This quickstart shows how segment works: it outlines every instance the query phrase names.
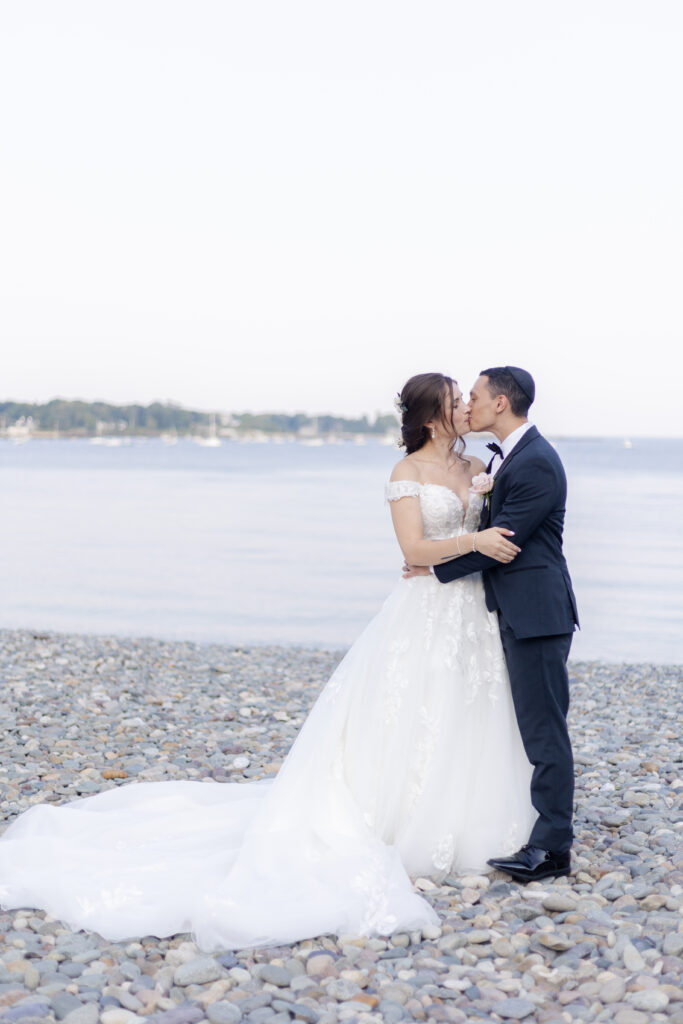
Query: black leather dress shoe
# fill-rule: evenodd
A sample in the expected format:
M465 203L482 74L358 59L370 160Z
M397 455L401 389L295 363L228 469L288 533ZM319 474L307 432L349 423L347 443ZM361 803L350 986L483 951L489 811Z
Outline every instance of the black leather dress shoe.
M534 881L553 876L556 877L570 874L570 851L554 852L530 845L525 845L516 853L509 857L495 858L490 859L487 863L494 868L510 875L517 881L526 882Z

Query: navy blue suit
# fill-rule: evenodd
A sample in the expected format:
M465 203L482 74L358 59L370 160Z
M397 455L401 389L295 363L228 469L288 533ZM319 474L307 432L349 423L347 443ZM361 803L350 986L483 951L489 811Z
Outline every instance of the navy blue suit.
M534 767L531 785L531 800L539 815L528 842L532 845L562 853L572 845L573 761L566 720L569 703L569 690L566 664L573 632L578 622L576 604L562 546L567 482L562 464L554 448L531 426L504 460L496 476L490 503L482 512L480 527L499 526L515 531L512 540L523 550L509 565L475 552L434 567L437 578L444 584L482 570L488 610L498 612L503 646L508 667L515 710L527 756Z

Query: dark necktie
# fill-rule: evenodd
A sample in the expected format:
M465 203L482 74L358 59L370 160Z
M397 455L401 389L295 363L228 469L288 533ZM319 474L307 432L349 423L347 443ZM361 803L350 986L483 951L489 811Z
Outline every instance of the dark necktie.
M490 473L495 456L498 455L503 459L503 452L501 447L495 442L491 442L486 445L487 449L491 450L493 454L486 468L486 472Z

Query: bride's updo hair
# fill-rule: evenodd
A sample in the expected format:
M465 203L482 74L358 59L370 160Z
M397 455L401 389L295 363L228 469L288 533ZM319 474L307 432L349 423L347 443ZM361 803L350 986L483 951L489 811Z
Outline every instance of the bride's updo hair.
M447 431L453 431L452 423L447 412L446 401L447 395L452 394L453 386L456 382L450 377L441 373L424 373L410 377L397 397L397 407L401 415L401 429L402 439L398 446L405 448L408 455L419 450L430 438L430 429L424 425L429 421L440 420ZM462 438L453 433L455 455L460 459L465 446Z

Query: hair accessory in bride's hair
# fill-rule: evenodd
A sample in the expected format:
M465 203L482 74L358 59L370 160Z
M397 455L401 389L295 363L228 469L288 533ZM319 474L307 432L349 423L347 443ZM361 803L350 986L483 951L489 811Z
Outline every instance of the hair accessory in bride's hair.
M405 414L408 410L407 406L401 399L400 393L397 393L396 398L394 402L395 407L401 414Z

